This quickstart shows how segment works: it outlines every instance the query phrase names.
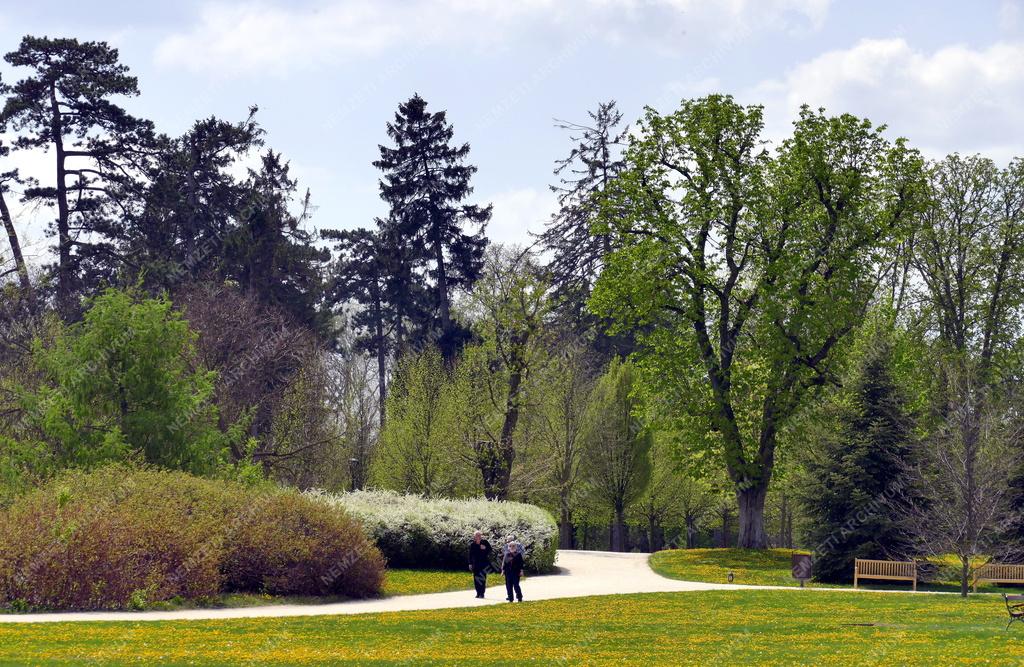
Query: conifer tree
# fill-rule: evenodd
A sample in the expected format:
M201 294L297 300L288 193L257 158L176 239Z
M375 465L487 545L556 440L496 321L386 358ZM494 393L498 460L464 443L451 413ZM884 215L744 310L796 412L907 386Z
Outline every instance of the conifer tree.
M303 227L311 209L309 192L303 197L301 214L293 214L289 208L298 183L289 176L289 166L277 152L269 151L263 155L260 169L251 171L246 186L246 204L238 216L237 227L226 240L224 252L225 274L263 302L280 308L290 313L297 322L320 334L327 334L329 326L328 314L323 307L323 290L320 268L329 258L329 253L314 246L314 235Z
M552 258L548 266L557 295L567 315L578 321L587 319L586 302L603 265L603 258L611 252L613 245L610 231L599 232L593 229L598 216L602 194L625 167L622 151L628 132L628 126L620 128L623 116L612 100L598 105L597 110L588 112L591 121L587 125L559 120L557 127L569 131L573 146L568 156L556 162L554 173L561 180L550 188L558 197L559 209L552 217L543 233L539 235L539 241L550 253Z
M474 191L469 181L478 168L466 163L470 144L452 145L454 131L444 111L430 112L424 99L417 94L399 107L394 120L386 127L393 146L380 146L380 159L373 164L383 172L380 184L381 197L391 206L387 220L388 232L402 239L415 266L428 278L431 290L430 310L435 314L434 337L444 357L450 360L468 337L468 332L454 322L451 313L452 294L455 290L470 288L481 274L487 241L483 231L491 215L492 207L463 203Z
M814 550L813 573L817 580L836 583L852 581L854 558L883 559L902 559L910 549L909 538L900 525L900 516L890 501L914 495L905 473L915 455L913 420L909 412L907 399L892 373L893 353L891 342L876 332L868 342L850 383L826 410L835 426L822 437L820 449L807 463L801 499L809 519L805 542Z
M105 235L123 216L151 153L154 140L152 123L132 117L110 98L139 95L137 80L119 60L118 50L103 42L80 42L76 40L25 36L18 49L4 56L9 65L30 70L26 78L0 88L8 97L0 116L0 121L18 133L13 145L17 149L52 149L55 162L55 181L53 187L33 188L25 192L26 198L58 209L53 231L57 239L57 305L64 317L76 314L75 294L81 286L79 271L93 256L114 253L110 245L91 242L90 233Z

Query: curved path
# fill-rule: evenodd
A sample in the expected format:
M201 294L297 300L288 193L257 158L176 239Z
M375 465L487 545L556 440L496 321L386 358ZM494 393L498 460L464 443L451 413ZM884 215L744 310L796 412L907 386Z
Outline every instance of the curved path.
M257 607L138 612L75 612L20 614L0 614L0 623L107 621L158 621L340 615L400 611L426 610L506 604L504 586L491 586L485 599L475 599L472 589L452 592L399 596L316 605L270 605ZM654 572L648 565L649 554L620 553L587 551L559 551L558 558L559 573L530 577L522 582L526 600L536 600L617 594L749 589L766 589L801 590L791 587L750 586L680 581L666 578ZM467 587L471 584L471 575L467 572ZM834 589L805 589L810 590L838 590Z

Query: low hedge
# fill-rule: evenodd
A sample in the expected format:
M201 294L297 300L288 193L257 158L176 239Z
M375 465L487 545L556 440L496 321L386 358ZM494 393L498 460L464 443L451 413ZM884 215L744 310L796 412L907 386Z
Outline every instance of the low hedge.
M311 491L313 496L345 510L362 525L367 534L378 545L391 567L436 568L466 568L468 543L478 528L492 543L497 553L506 535L514 534L524 547L526 569L534 573L553 570L557 548L557 526L549 513L533 505L477 499L461 500L435 499L386 491L360 491L334 495Z
M138 608L173 598L200 600L229 592L264 592L286 594L327 594L360 597L377 594L383 581L383 559L358 525L342 511L293 491L198 478L185 473L143 469L117 464L89 472L70 472L17 499L0 516L0 606L10 609L92 610Z

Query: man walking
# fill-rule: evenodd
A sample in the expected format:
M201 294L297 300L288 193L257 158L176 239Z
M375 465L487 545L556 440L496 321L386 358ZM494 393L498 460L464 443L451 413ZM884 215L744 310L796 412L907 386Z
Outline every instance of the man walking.
M474 531L473 539L469 545L469 569L473 573L476 598L484 598L485 594L487 573L490 568L490 558L492 551L491 544L483 538L481 530Z
M522 576L524 567L524 563L522 555L518 548L518 542L510 541L508 545L508 552L503 561L502 567L506 585L507 597L507 601L511 603L515 599L522 603L523 596L520 585L520 580Z

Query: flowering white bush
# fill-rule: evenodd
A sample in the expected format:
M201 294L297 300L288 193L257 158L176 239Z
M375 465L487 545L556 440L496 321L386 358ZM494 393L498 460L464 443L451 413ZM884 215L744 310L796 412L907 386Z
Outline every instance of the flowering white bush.
M375 541L392 567L466 568L469 543L475 530L481 530L494 547L498 561L506 535L513 534L524 547L526 568L533 572L550 571L554 565L557 542L557 526L548 512L533 505L477 499L461 500L435 499L386 491L360 491L335 495L312 490L311 495L343 508L362 525L368 537Z

